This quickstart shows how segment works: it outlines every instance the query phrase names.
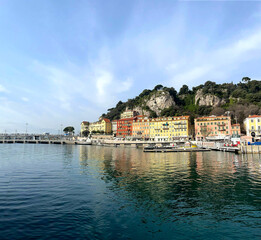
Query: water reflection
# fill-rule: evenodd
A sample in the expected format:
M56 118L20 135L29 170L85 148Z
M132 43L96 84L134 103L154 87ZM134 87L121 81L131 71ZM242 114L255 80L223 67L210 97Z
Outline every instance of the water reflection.
M86 169L90 168L98 173L97 177L101 178L108 184L107 187L111 190L136 206L146 211L152 211L162 218L174 221L182 217L188 220L187 216L200 216L207 219L215 221L224 221L230 219L237 219L238 216L246 215L250 212L255 215L260 217L261 203L261 163L259 155L250 155L246 156L220 152L175 153L143 153L142 150L130 148L117 148L89 146L80 146L80 162L82 169Z

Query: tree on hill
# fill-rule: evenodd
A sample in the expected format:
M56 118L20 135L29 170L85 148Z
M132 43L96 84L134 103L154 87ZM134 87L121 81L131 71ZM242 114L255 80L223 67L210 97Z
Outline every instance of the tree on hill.
M156 85L153 90L158 91L156 90L160 90L164 87L163 86L159 84L160 85Z
M210 113L210 115L214 115L219 116L223 115L225 112L226 111L222 108L220 107L217 107L213 108L213 109Z
M250 79L252 78L247 77L243 77L242 80L242 82L246 82L246 83L252 80Z
M184 85L180 88L179 95L188 94L189 93L189 89L187 85Z

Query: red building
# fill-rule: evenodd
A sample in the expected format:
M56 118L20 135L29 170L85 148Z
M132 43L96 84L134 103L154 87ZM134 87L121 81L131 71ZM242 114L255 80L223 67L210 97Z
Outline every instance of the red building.
M131 117L133 118L129 118L119 119L117 122L117 131L116 136L122 138L124 138L128 136L132 136L133 122L137 117Z

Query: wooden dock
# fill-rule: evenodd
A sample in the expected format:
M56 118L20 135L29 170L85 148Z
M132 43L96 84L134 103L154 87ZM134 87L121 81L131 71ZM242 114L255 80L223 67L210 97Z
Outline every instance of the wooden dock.
M216 151L229 152L238 154L240 150L238 147L222 147L218 148L211 148L211 150Z
M202 152L211 151L210 149L196 148L144 148L143 152L162 152L160 153L169 152Z

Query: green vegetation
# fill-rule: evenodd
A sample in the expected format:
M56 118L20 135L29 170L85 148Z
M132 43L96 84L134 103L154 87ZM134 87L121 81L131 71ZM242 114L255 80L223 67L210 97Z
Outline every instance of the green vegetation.
M111 120L119 119L121 114L126 108L131 109L138 107L147 112L149 112L149 117L158 117L155 111L153 111L145 104L153 97L157 97L164 92L168 92L175 104L171 107L164 109L160 112L159 116L167 116L190 115L192 123L193 123L195 117L201 116L214 115L230 114L233 122L238 122L242 124L244 118L251 114L261 114L261 81L256 80L252 80L248 77L243 77L241 82L237 84L229 83L218 84L212 81L208 81L198 86L194 87L190 90L187 85L183 85L178 92L172 87L165 87L161 85L155 86L153 90L146 89L138 96L125 102L119 101L115 108L108 109L108 113L103 115ZM200 106L199 102L195 102L195 97L199 90L200 90L203 95L213 95L222 100L223 105L214 107L215 106Z
M74 133L74 127L70 126L68 126L64 128L63 131L65 133Z
M82 132L82 136L87 137L90 133L90 131L89 130L85 130Z

